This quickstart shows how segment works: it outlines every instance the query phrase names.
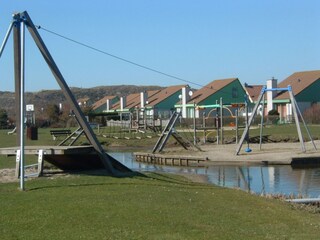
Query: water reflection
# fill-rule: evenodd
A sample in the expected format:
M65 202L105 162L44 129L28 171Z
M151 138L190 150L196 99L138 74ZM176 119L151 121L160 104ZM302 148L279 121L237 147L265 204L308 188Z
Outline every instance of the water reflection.
M173 167L140 163L135 161L132 153L123 153L115 152L110 154L123 164L133 170L140 171L155 171L175 173L181 173L196 174L204 176L208 182L224 187L239 188L261 194L270 194L301 195L307 197L320 197L320 168L304 169L294 169L290 166L285 165L273 166L245 166L241 167L233 166L211 166L203 168Z

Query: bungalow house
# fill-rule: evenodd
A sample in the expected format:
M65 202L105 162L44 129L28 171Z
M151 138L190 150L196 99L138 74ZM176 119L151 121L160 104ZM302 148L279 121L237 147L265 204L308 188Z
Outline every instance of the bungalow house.
M174 105L179 98L179 94L181 93L181 88L186 85L179 85L177 86L171 86L161 90L155 90L138 93L131 94L127 96L121 97L119 101L115 103L110 111L119 114L121 120L127 120L132 119L134 124L137 123L146 126L145 124L154 125L154 120L161 118L168 118L174 109Z
M183 117L189 118L194 116L194 109L195 111L195 116L198 117L202 114L199 113L208 113L212 108L216 108L220 102L221 97L224 105L230 105L235 104L244 103L244 96L246 95L246 91L240 82L238 78L229 78L227 79L215 80L211 82L202 88L194 92L187 102L186 104L187 110L186 115L183 115ZM183 101L178 104L174 105L177 109L181 109L183 111L184 104Z
M177 85L175 86L170 86L161 90L155 90L138 93L131 94L127 96L121 97L119 101L113 105L112 110L121 113L131 113L137 110L141 111L145 111L146 115L151 117L166 117L170 116L170 112L174 109L174 104L179 100L179 96L181 93L181 89L187 85Z
M302 113L314 104L320 102L320 96L319 92L320 86L320 70L316 70L314 71L308 71L298 72L294 73L284 80L277 85L278 88L286 88L289 86L291 86L293 94L301 112ZM275 93L275 95L268 98L268 102L271 106L271 108L275 109L279 112L281 120L285 122L287 121L291 121L292 115L292 107L288 91L283 91L281 92Z
M120 97L120 100L113 105L112 110L117 112L120 113L129 113L135 111L135 109L139 108L145 108L145 106L148 100L148 97L151 97L161 91L159 90L152 90L148 91L145 91L145 92L129 94L130 95Z
M106 113L110 111L115 103L120 100L118 96L106 96L96 102L92 105L92 109L95 114L104 113Z
M170 86L166 88L161 90L152 96L148 97L147 103L145 107L146 112L146 116L153 119L162 118L169 118L171 115L172 111L174 111L176 102L179 100L179 96L181 95L181 90L184 88L188 88L188 86L186 85L176 85L174 86Z

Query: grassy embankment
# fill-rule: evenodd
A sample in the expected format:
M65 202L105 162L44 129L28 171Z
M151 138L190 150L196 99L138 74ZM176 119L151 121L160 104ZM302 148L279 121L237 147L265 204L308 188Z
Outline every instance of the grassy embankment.
M17 183L0 183L0 229L1 239L153 239L318 239L320 230L320 215L294 209L291 205L277 200L264 198L236 190L227 189L210 185L189 182L181 177L151 173L144 176L136 176L128 178L115 178L107 176L90 174L75 174L53 178L45 177L25 182L27 191L23 192L19 191ZM47 131L39 130L39 141L26 142L32 144L37 144L41 142L45 145L52 141ZM0 143L2 147L15 142L14 138L8 137L1 132ZM11 164L9 160L6 164L2 157L0 163L1 168Z
M150 239L318 239L320 228L320 215L296 209L286 203L249 194L241 191L190 182L181 177L172 176L153 173L129 178L115 178L106 176L90 175L73 175L53 179L47 178L42 178L26 182L27 191L23 192L17 190L17 183L0 184L0 199L1 203L0 218L0 229L1 239Z

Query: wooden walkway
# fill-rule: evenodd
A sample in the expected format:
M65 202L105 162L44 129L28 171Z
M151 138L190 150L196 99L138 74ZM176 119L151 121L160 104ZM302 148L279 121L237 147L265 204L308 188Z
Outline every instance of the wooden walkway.
M37 155L40 149L45 151L47 155L57 155L72 154L95 153L93 146L89 145L85 146L25 146L25 147L24 151L26 155ZM9 156L16 155L17 150L21 149L19 148L21 147L8 147L4 148L0 148L0 155L7 155Z
M97 169L104 168L104 166L93 146L89 145L87 146L25 146L24 151L25 155L38 155L40 150L42 150L44 155L43 156L44 160L59 168L63 170L82 170ZM20 148L18 147L10 147L6 148L0 148L0 155L15 156Z
M170 155L156 154L148 153L136 152L138 153L134 153L135 159L137 162L141 162L150 164L154 164L172 166L192 166L203 167L204 163L208 161L208 158L195 157L191 156L184 156Z

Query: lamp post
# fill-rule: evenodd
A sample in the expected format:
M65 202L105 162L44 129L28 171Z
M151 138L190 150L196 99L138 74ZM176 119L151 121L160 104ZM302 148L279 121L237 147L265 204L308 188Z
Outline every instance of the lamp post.
M196 108L195 101L193 101L193 107L194 111L193 118L193 124L194 130L193 128L194 132L194 145L198 144L197 143L196 134Z
M220 101L220 131L221 143L222 145L224 140L223 137L223 100L221 96Z
M246 116L246 128L249 129L248 122L249 122L248 111L248 96L246 95L244 96L245 100L245 104ZM246 136L247 144L247 149L246 147L245 152L251 152L252 150L250 149L249 142L249 131L248 131Z
M20 190L25 190L24 177L25 177L24 170L24 150L25 146L24 137L24 133L25 105L24 99L25 77L25 73L24 69L25 65L25 25L23 21L21 21L21 50L21 62L20 89Z

